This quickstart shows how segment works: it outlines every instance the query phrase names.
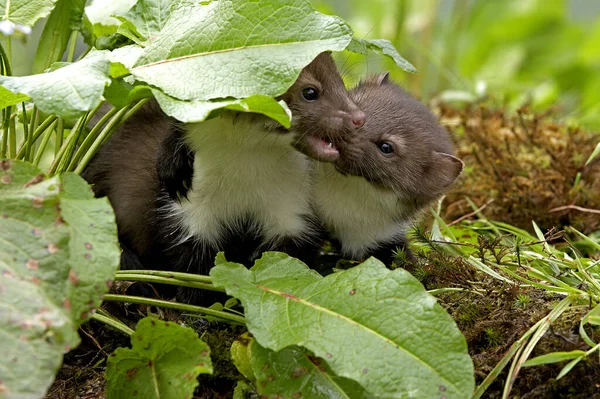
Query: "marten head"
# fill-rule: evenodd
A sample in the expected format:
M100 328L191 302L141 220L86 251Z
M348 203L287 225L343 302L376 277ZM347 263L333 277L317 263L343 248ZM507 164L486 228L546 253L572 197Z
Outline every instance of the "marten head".
M292 113L292 121L290 132L296 134L295 147L302 152L311 157L322 161L333 161L339 155L332 142L340 138L345 131L357 129L365 123L365 115L350 98L330 53L321 53L307 66L303 69L295 83L278 99L282 99L286 102Z
M337 170L345 174L360 176L380 188L393 191L403 202L412 204L417 207L423 206L441 195L458 177L463 169L464 163L453 155L453 146L447 133L427 107L398 86L390 82L387 73L366 79L350 92L350 97L366 115L365 123L356 129L351 129L336 145L339 150L340 156L334 163Z

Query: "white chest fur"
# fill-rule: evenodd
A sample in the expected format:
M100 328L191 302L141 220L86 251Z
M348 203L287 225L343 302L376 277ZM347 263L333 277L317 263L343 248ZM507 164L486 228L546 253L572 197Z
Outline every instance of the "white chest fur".
M398 218L402 213L397 196L393 193L376 187L368 182L364 178L353 176L345 176L337 172L331 164L319 164L316 170L314 198L316 211L318 216L332 236L340 241L342 254L357 259L362 259L368 251L376 248L381 244L393 242L404 234L408 226L406 222L399 222Z
M252 123L252 115L227 114L221 117L188 127L187 143L195 153L193 181L187 199L183 198L180 204L173 203L171 211L183 224L182 239L193 237L207 244L218 245L226 230L239 228L242 221L253 223L250 232L239 233L262 235L265 244L273 244L285 237L300 239L311 232L306 218L311 212L312 161L291 147L292 135L269 132L256 123Z

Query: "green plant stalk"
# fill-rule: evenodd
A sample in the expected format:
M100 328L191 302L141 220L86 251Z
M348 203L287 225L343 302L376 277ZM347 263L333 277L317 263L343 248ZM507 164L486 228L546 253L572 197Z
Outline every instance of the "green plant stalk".
M123 333L130 336L132 335L134 331L123 323L112 318L96 313L94 313L91 318L95 320L110 326Z
M128 275L150 275L176 279L184 281L191 281L203 283L212 283L212 279L208 276L201 275L188 273L165 271L153 270L120 270L115 273L116 276L125 274Z
M23 119L24 143L25 151L22 157L22 159L28 161L29 154L31 153L31 149L32 141L33 141L29 134L29 124L27 119L25 103L23 101L22 105ZM18 157L21 158L20 154Z
M39 110L35 104L34 103L32 110L32 117L30 121L29 132L34 132L37 128L39 124L40 111ZM29 160L31 156L32 158L32 154L28 153L27 156Z
M117 281L134 281L165 284L180 286L207 290L221 292L225 293L225 289L218 288L211 284L196 282L175 279L149 275L123 274L118 274L120 275L115 275L114 280Z
M66 141L64 142L50 167L48 171L49 174L53 174L61 172L61 166L64 167L65 163L64 158L65 158L69 148L74 148L77 142L77 138L79 137L79 131L83 122L87 117L83 116L78 119L73 128L72 128Z
M16 114L13 114L12 111L13 107L8 107L10 108L9 131L9 158L15 159L17 154L17 142L16 135L17 137L16 130Z
M4 123L3 125L2 132L2 138L0 146L0 158L6 158L7 154L8 140L8 129L4 127Z
M105 103L104 101L100 101L95 107L86 114L85 126L87 126L93 117Z
M68 171L68 166L70 162L75 151L76 146L85 130L85 123L80 123L75 133L77 133L73 137L68 143L67 149L58 166L56 173L62 173Z
M90 149L85 154L73 172L81 174L98 150L102 144L108 140L114 131L139 110L149 99L143 99L130 108L124 108L118 111L99 135L93 143Z
M36 153L34 158L33 163L37 167L44 153L47 146L49 140L57 124L57 120L55 119L52 123L46 130L39 147Z
M507 377L507 381L504 388L502 399L508 399L510 392L518 374L523 364L528 359L536 345L549 328L552 323L563 313L564 313L576 298L575 296L568 296L561 301L547 316L543 318L541 323L532 336L531 339L523 349L522 353L515 356L513 363Z
M69 44L67 56L67 62L73 62L76 49L77 39L79 32L78 30L73 30L71 33L69 40Z
M12 39L10 35L6 35L6 51L4 54L5 64L8 65L12 65ZM7 67L7 76L12 76L12 72L9 73L8 70L11 69Z
M198 313L220 318L237 324L245 325L246 323L245 318L243 317L220 311L204 307L173 302L142 297L122 295L112 294L107 294L103 297L105 301L116 302L126 302L161 307L180 310L185 312Z
M126 113L127 109L123 108L116 113L110 120L99 135L95 139L91 146L84 155L81 155L82 159L74 170L76 174L81 174L85 168L89 163L100 147L104 140L111 136L114 131L118 125L119 121L123 116Z
M32 146L46 130L58 117L52 115L47 117L42 124L38 126L31 136L33 137L32 142ZM19 149L18 154L17 152L17 157L20 158L26 155L27 147L26 149L25 142Z
M112 108L98 121L89 133L84 140L77 150L69 166L68 170L72 171L77 165L80 160L89 148L93 142L99 130L117 113L117 109Z
M56 128L55 147L55 157L58 155L59 151L62 146L63 142L64 130L64 121L62 118L58 118L58 123Z
M10 57L9 51L5 51L5 50L1 43L0 44L0 56L2 59L3 68L4 68L3 74L6 76L12 76L12 65ZM11 36L7 36L7 41L8 43L8 38Z

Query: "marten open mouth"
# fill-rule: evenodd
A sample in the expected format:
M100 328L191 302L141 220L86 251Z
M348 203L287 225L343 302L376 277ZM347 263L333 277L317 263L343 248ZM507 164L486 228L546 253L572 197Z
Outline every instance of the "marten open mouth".
M333 142L329 139L311 135L305 135L298 143L301 151L307 155L317 160L325 162L334 162L339 156L339 151Z

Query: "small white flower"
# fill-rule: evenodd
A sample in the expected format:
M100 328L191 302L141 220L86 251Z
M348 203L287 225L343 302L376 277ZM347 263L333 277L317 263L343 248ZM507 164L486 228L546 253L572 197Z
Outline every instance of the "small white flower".
M15 25L15 29L19 31L25 35L30 35L32 32L32 27L23 25L17 24Z
M32 31L31 27L19 24L16 24L11 21L7 20L2 20L4 21L0 21L0 33L5 34L3 35L9 36L14 35L15 31L26 36L30 35Z
M4 20L0 22L0 32L4 34L5 35L11 35L14 33L15 27L16 25L12 22L8 20Z

